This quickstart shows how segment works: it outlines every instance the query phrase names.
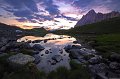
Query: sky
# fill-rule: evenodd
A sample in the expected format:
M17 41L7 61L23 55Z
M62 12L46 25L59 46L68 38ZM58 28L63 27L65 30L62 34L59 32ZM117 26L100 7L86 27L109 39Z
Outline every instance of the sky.
M82 16L86 14L89 10L93 9L97 12L106 13L108 13L112 11L120 11L120 0L0 0L0 22L5 23L11 25L15 25L19 26L23 28L41 27L42 27L50 29L68 29L72 27L76 24L78 20L80 20Z

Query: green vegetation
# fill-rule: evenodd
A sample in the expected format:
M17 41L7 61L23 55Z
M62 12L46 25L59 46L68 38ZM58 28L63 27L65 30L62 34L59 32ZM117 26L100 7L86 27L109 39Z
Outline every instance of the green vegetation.
M110 56L112 52L120 53L120 17L114 17L116 18L112 18L108 20L106 20L99 22L95 23L82 26L80 26L73 28L69 30L58 30L52 33L61 34L65 34L70 35L74 37L78 40L82 41L83 44L86 44L91 46L96 49L96 50L100 52L101 55L103 55L103 57L108 57Z
M19 34L23 36L28 35L40 36L44 36L47 32L48 31L43 28L39 28L29 29L22 29L16 26L8 25L1 23L0 24L0 36L3 37L10 37L15 38L17 34ZM21 33L16 33L16 30L19 30L23 32Z
M39 36L45 36L46 33L47 35L47 30L46 30L43 28L33 28L35 29L25 30L26 34L30 35Z
M26 65L18 68L14 67L13 67L10 65L9 64L7 60L8 57L12 55L12 54L8 55L7 55L1 58L0 56L0 79L91 79L91 76L87 68L82 66L82 65L76 63L72 61L70 62L71 68L71 70L68 70L68 69L64 67L60 67L55 71L53 71L47 74L37 69L36 65L33 63L29 63Z

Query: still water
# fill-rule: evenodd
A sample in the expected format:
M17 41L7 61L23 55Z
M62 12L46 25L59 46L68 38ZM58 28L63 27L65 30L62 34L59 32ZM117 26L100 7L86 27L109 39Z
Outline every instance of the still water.
M70 63L69 53L67 53L64 49L64 47L68 45L73 45L74 43L72 42L77 40L73 37L65 35L57 35L53 34L49 33L51 34L47 34L43 37L27 36L21 38L16 41L20 42L25 41L23 42L32 41L29 43L31 46L31 47L35 45L35 44L39 44L45 48L44 50L38 52L40 53L36 55L39 56L40 62L36 64L38 68L38 69L42 70L46 72L49 72L56 69L57 68L63 66L69 69L70 69L69 61Z

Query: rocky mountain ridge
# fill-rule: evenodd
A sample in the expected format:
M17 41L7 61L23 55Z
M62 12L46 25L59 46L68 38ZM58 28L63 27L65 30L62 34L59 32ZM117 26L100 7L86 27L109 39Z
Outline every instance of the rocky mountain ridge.
M90 10L86 15L82 15L84 16L79 20L75 26L75 27L84 25L94 23L99 22L103 20L106 20L111 18L118 17L120 16L120 13L115 11L113 11L109 13L104 14L102 13L98 13L100 12L96 13L94 10Z

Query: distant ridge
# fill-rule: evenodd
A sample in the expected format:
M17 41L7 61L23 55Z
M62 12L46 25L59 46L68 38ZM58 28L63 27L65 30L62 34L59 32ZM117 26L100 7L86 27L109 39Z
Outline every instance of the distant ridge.
M120 16L120 13L115 11L113 11L109 13L104 14L102 13L96 13L93 9L91 10L85 15L83 15L83 17L79 20L75 26L75 27L80 26L87 25L85 24L90 24L102 21L103 20L107 20L107 19L116 17Z

